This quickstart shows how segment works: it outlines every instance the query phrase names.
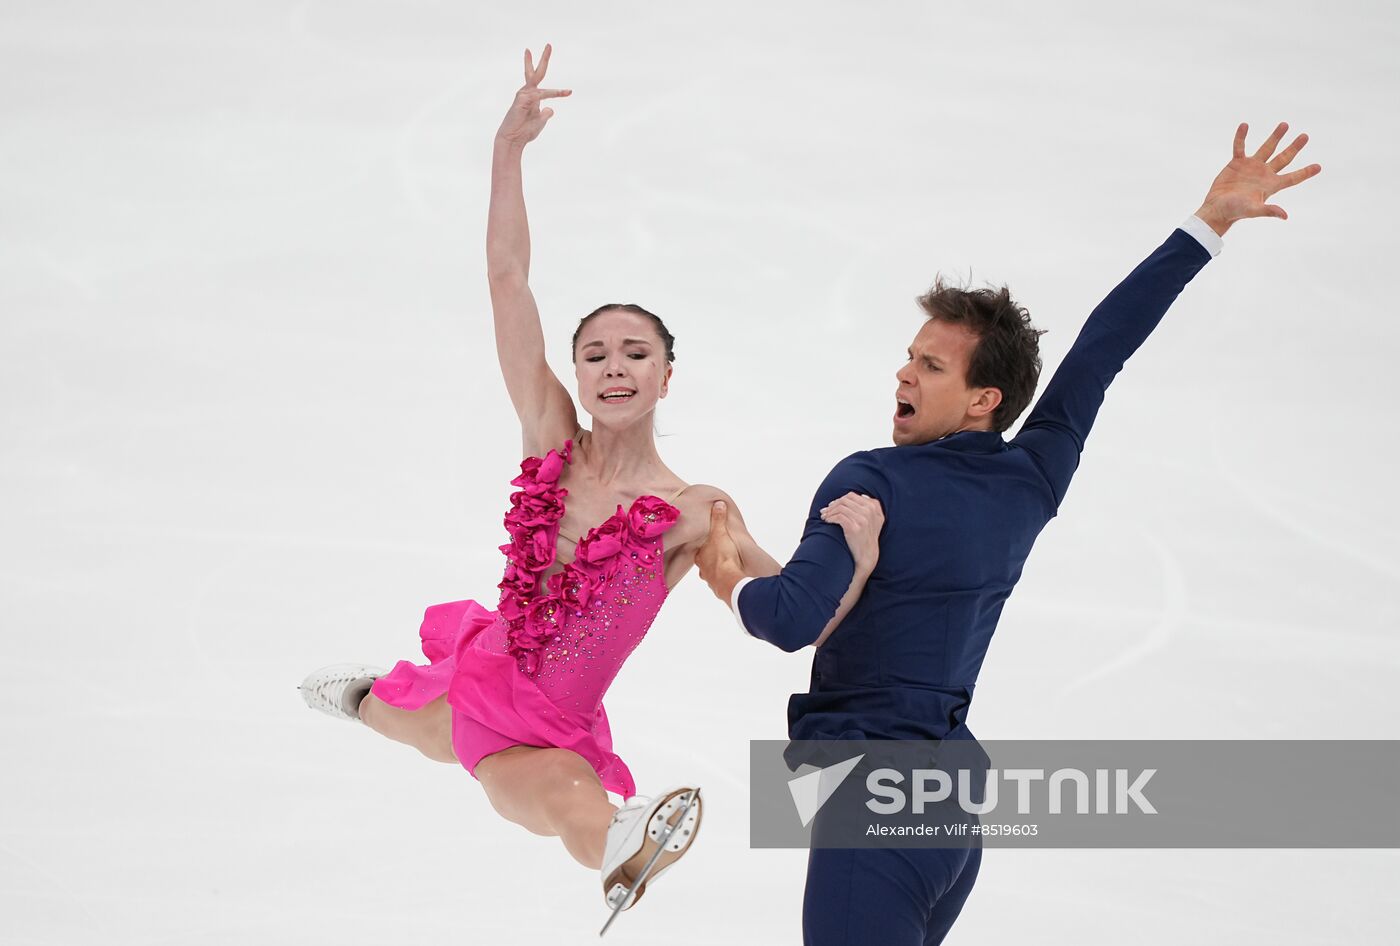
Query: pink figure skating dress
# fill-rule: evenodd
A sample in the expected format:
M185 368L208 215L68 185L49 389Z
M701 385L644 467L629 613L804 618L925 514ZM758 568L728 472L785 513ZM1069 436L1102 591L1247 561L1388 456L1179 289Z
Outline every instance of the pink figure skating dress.
M564 464L571 461L572 439L561 450L524 460L504 523L512 541L500 547L508 559L496 612L470 599L427 607L419 634L428 666L399 661L370 691L387 704L413 711L446 693L451 712L452 745L459 761L472 775L481 758L513 745L566 748L579 754L593 766L606 789L630 799L636 792L631 772L614 751L602 697L626 659L642 640L667 595L662 535L678 520L679 510L657 496L642 496L578 539L574 560L540 586L540 577L554 562L567 489L557 486Z

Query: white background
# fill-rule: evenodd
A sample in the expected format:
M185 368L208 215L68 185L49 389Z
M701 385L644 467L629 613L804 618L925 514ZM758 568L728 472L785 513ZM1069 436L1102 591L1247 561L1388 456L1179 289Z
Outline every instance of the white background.
M1400 17L1389 3L1308 3L516 4L390 2L6 3L0 7L0 543L0 942L43 943L588 943L605 916L597 881L558 845L499 820L467 773L306 709L295 688L307 671L332 661L420 659L415 632L424 606L463 597L496 601L508 479L518 470L518 434L492 351L483 251L491 135L521 79L521 50L556 44L549 83L576 90L525 158L536 288L555 367L572 389L567 340L579 316L605 301L636 301L663 315L679 340L671 395L657 412L662 456L682 477L730 490L762 543L785 558L823 473L849 451L889 444L895 370L922 319L911 301L937 274L1008 285L1042 327L1047 379L1093 305L1197 206L1244 119L1252 148L1279 119L1312 136L1298 163L1322 162L1323 175L1277 198L1293 218L1240 223L1111 390L1066 503L1034 551L988 656L969 723L981 738L1400 738L1395 469L1397 47ZM698 848L608 935L617 944L797 943L805 852L747 848L747 740L783 737L786 695L805 686L808 660L746 639L694 575L682 584L607 699L618 744L644 792L698 780L710 804ZM1395 928L1400 855L1384 851L999 851L992 851L950 942L1373 943Z

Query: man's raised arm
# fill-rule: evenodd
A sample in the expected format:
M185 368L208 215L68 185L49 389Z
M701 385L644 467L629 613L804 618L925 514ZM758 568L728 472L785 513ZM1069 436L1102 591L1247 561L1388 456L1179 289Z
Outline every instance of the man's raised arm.
M1321 170L1317 164L1289 173L1281 173L1306 143L1307 135L1299 135L1286 150L1273 154L1288 128L1283 122L1252 156L1245 156L1247 125L1241 124L1235 135L1232 159L1215 179L1201 207L1096 307L1013 442L1034 457L1052 489L1057 506L1063 499L1108 385L1156 326L1188 282L1221 248L1221 237L1237 220L1257 216L1288 217L1282 208L1265 202L1272 194L1310 178Z

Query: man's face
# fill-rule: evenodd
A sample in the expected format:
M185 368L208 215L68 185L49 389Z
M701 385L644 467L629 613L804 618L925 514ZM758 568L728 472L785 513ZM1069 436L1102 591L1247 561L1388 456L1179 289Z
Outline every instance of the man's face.
M966 382L967 370L979 337L964 326L951 324L938 319L928 319L918 333L908 351L909 359L896 373L898 384L893 439L896 446L927 443L961 430L991 430L991 410L1000 400L1000 392L993 388L969 388Z

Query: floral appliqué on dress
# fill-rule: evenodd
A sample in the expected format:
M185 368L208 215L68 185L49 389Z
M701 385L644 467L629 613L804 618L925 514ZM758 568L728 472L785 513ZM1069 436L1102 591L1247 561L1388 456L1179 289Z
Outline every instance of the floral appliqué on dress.
M628 550L640 564L649 564L654 556L646 541L667 530L679 518L679 510L662 499L649 495L638 497L626 513L619 504L614 515L579 538L574 560L549 578L542 594L539 580L556 560L558 534L568 490L557 485L565 463L571 461L573 440L566 440L562 452L551 449L543 458L531 457L521 462L521 474L510 483L521 488L510 496L511 506L503 521L512 541L499 547L509 560L502 580L499 612L506 624L507 648L521 672L533 677L539 670L542 650L567 628L570 616L581 616L596 590L606 585Z

